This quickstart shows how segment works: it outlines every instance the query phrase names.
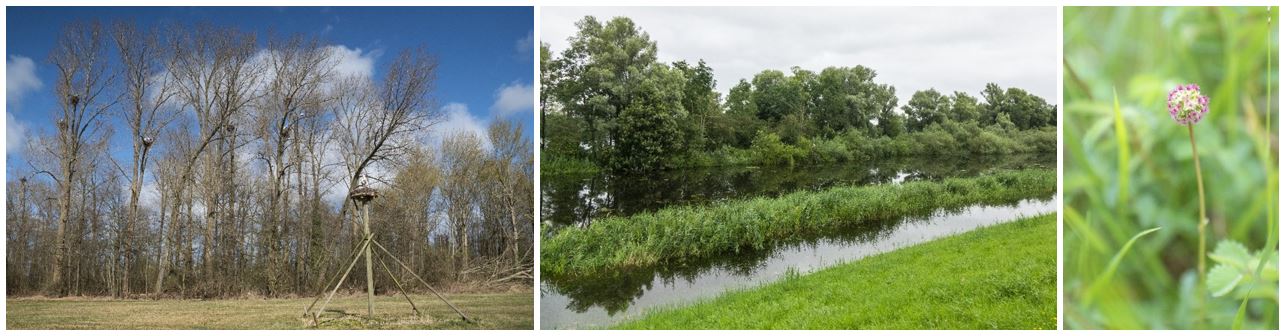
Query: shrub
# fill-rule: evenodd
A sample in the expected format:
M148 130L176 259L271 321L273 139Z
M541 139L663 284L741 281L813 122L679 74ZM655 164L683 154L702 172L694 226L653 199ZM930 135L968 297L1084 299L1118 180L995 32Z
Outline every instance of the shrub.
M797 160L804 156L804 151L798 148L784 144L776 133L766 132L759 132L752 142L751 151L751 155L753 162L762 165L786 165L793 166Z

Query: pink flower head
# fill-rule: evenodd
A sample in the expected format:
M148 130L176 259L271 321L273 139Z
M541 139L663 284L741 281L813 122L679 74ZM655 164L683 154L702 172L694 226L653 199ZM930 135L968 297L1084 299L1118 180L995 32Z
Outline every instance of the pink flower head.
M1202 95L1197 84L1188 84L1186 85L1179 85L1175 89L1171 90L1167 100L1167 107L1172 118L1181 125L1190 125L1199 122L1208 111L1209 103L1208 97Z

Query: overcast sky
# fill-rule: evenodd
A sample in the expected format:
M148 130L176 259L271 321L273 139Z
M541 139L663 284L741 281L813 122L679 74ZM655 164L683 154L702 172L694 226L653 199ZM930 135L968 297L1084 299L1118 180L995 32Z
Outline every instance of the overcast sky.
M764 69L788 70L794 65L817 72L826 67L862 65L875 69L877 82L895 85L901 106L915 91L933 88L945 93L963 91L978 96L987 82L995 82L1003 87L1020 87L1054 104L1058 66L1056 9L1052 7L852 7L846 8L806 7L542 7L540 37L557 54L568 46L567 38L575 33L575 22L588 14L604 21L616 16L628 16L657 42L659 60L666 62L704 59L715 71L719 91L724 95L740 79L748 79Z

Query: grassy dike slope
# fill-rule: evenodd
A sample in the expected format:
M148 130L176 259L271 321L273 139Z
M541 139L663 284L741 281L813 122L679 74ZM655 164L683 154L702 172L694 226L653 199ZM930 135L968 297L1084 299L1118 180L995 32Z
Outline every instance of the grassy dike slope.
M1052 329L1056 327L1056 221L1054 213L1005 223L893 251L825 269L809 275L791 277L757 288L729 292L711 300L686 307L654 311L637 320L618 325L618 329Z
M541 241L541 269L544 275L558 277L596 274L675 263L750 250L766 249L780 243L803 240L868 222L928 214L937 210L979 204L1003 204L1036 197L1047 197L1056 191L1055 171L1048 168L997 172L970 178L950 178L939 181L917 181L898 184L832 188L820 191L800 191L773 198L756 198L723 202L702 206L679 206L631 216L596 219L587 229L564 229Z

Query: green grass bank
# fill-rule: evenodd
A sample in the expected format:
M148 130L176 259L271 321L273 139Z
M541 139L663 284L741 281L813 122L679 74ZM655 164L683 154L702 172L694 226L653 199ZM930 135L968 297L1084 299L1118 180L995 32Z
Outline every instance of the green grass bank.
M716 298L688 306L653 311L638 319L615 326L620 329L1053 329L1057 326L1056 313L1056 216L1052 213L983 228L847 263L802 276L791 276L760 287L727 292Z
M631 216L596 219L586 229L565 229L548 236L542 241L541 264L543 274L556 277L586 275L648 267L751 250L770 248L778 243L815 237L819 234L869 222L928 214L938 209L955 208L976 204L998 204L1051 195L1056 190L1056 174L1048 168L997 172L970 178L950 178L938 181L917 181L894 185L880 185L853 187L837 187L821 191L801 191L774 198L756 198L723 202L702 206L679 206Z

